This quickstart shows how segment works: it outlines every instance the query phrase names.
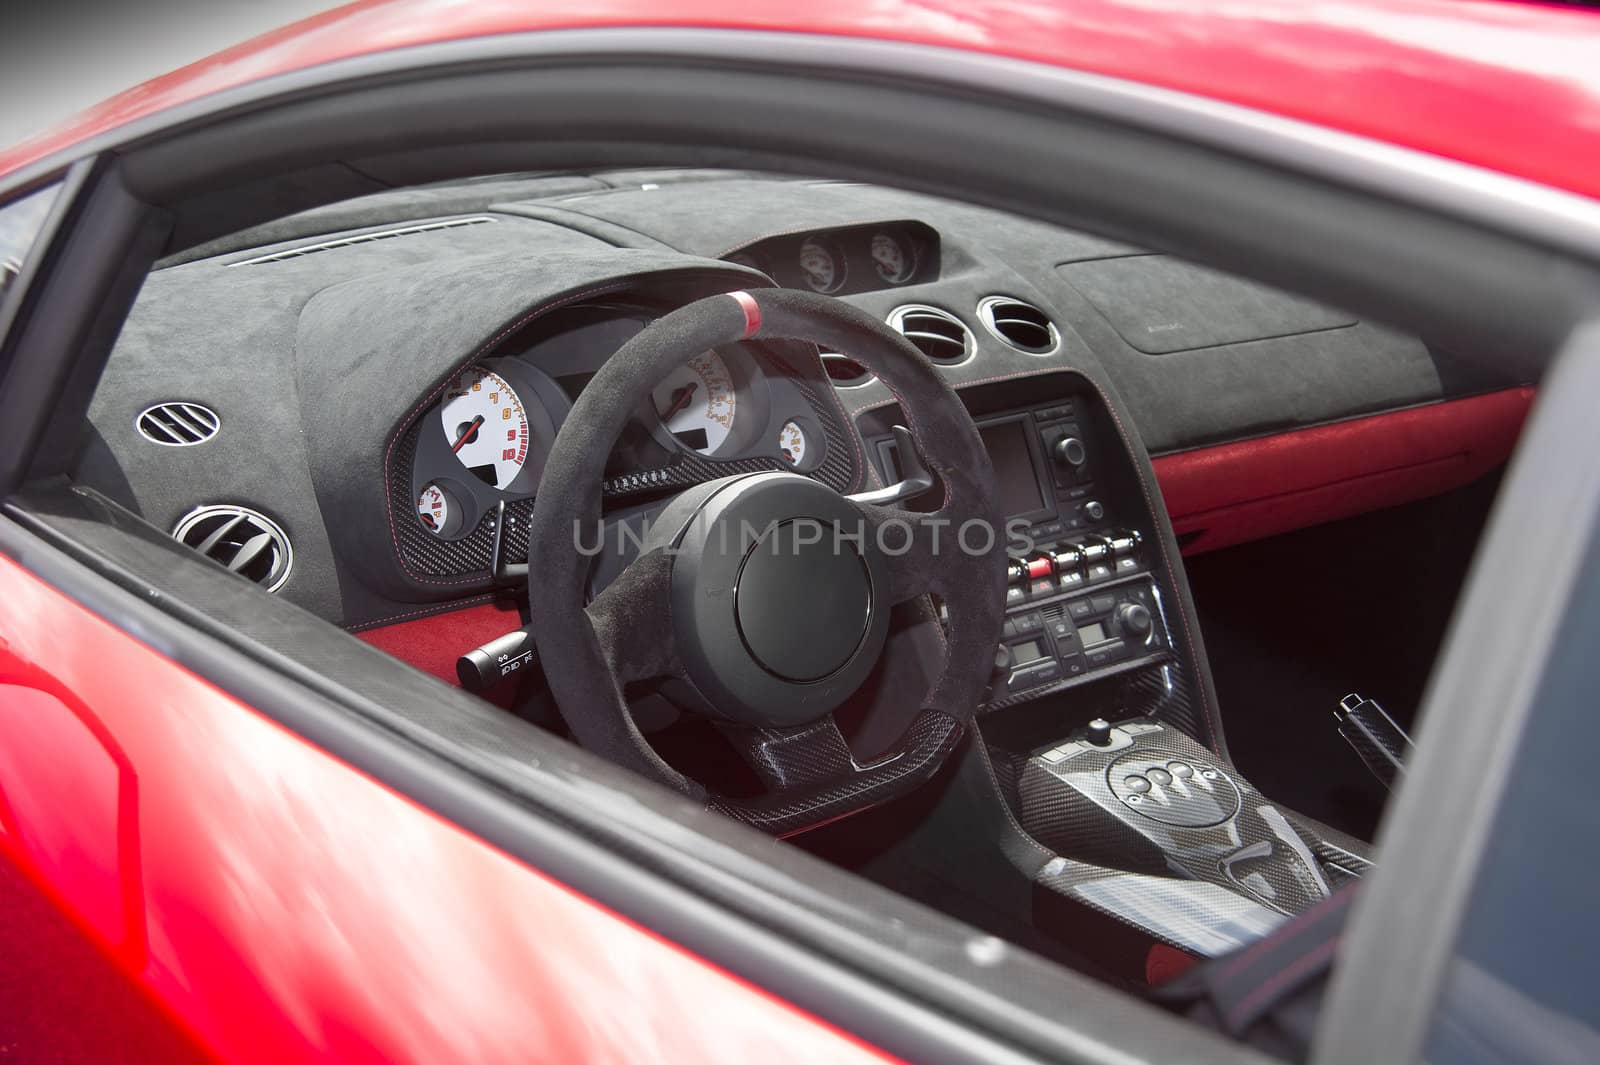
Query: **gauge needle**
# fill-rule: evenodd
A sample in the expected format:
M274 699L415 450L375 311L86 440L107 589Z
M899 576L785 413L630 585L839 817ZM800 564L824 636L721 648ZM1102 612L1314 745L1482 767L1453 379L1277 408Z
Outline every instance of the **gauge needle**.
M697 390L697 383L691 382L681 387L674 392L668 409L660 415L662 421L667 422L688 406Z
M477 415L461 434L457 441L451 446L451 454L457 453L466 442L483 423L485 419L483 415Z

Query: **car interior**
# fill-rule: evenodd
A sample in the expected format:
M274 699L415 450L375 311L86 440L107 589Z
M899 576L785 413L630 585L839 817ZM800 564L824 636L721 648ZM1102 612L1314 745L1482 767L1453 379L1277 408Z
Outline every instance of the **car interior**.
M229 620L310 677L377 668L328 634L334 626L400 663L365 689L375 703L422 704L408 725L491 762L542 736L569 740L692 803L1032 954L1142 996L1203 960L1228 956L1360 880L1380 859L1372 843L1470 559L1533 396L1530 376L1460 357L1444 344L1178 256L952 199L857 181L758 171L680 168L499 173L373 190L219 235L167 256L142 280L76 437L62 442L69 475L31 490L30 511L81 540L117 528L119 566L159 574L200 617Z
M11 180L61 186L36 257L19 265L0 412L1 549L91 611L306 742L604 909L903 1060L1262 1060L1191 1020L1281 1057L1333 1060L1407 1060L1372 1048L1419 1038L1429 1012L1371 972L1442 972L1478 837L1438 828L1483 815L1534 695L1531 668L1564 600L1588 495L1556 490L1591 363L1564 359L1565 391L1540 380L1593 304L1591 223L1559 194L1433 158L1207 101L1030 64L864 40L641 29L459 41L317 67L223 93L86 144L80 161ZM1327 972L1332 941L1283 959L1284 939L1334 923L1357 907L1322 1021L1297 979Z

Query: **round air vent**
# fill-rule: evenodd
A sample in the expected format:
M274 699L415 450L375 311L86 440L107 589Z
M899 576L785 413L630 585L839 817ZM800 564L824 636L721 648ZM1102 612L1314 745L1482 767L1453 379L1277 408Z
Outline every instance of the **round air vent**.
M275 522L254 510L233 505L210 505L196 508L181 519L173 533L174 538L230 570L244 576L274 592L286 582L292 567L292 551L287 536Z
M857 362L841 354L823 351L820 355L825 370L836 388L850 388L862 386L873 380L873 375Z
M949 366L964 362L973 355L975 348L972 335L965 325L948 312L926 305L905 305L890 311L887 323L902 334L933 363Z
M213 410L199 403L179 401L172 401L150 406L140 413L136 421L136 427L142 436L154 443L166 446L190 446L202 443L214 437L220 428L220 418Z
M990 332L1013 348L1032 355L1045 355L1053 353L1060 345L1060 335L1055 325L1041 310L1027 303L1006 296L990 296L978 305L978 316Z

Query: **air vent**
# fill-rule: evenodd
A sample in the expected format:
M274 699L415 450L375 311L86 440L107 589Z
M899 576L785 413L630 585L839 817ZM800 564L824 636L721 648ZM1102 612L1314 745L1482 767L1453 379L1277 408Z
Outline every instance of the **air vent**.
M276 263L316 253L389 239L494 222L494 218L487 216L468 217L379 230L343 238L305 245L228 264L228 268Z
M889 313L888 324L901 333L933 363L949 366L965 362L974 353L974 343L970 331L954 316L937 308L920 305L904 305Z
M979 318L990 332L1013 348L1034 355L1052 354L1060 344L1060 336L1056 327L1042 311L1032 305L1009 297L992 296L983 300L978 307Z
M197 508L181 519L173 533L174 538L230 570L257 583L274 592L286 582L292 567L292 552L288 538L277 524L258 512L242 507L227 505L211 505Z
M136 419L136 427L139 433L151 442L164 446L183 447L203 443L215 436L220 428L220 418L214 411L202 404L183 401L172 401L147 407Z
M862 386L873 380L873 375L859 363L843 355L825 351L820 353L824 368L836 388L850 388Z

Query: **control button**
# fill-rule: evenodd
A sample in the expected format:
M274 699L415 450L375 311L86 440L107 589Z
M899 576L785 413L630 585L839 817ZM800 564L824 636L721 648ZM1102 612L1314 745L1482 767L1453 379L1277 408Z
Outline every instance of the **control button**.
M1065 642L1070 643L1076 641L1076 630L1070 621L1063 619L1050 622L1049 629L1051 636L1059 643Z
M1137 794L1129 794L1124 797L1124 801L1130 805L1140 805L1143 801L1142 795Z
M1130 775L1124 779L1123 783L1125 788L1132 794L1143 794L1149 792L1152 786L1151 781L1144 776L1136 775Z
M1057 548L1053 554L1053 559L1057 572L1064 573L1077 570L1082 563L1082 555L1078 545L1068 544Z
M1064 745L1043 752L1039 757L1048 764L1054 765L1066 760L1069 755L1066 746Z
M1007 588L1005 600L1005 605L1008 607L1024 604L1025 600L1025 594L1022 588L1014 585L1012 585Z
M1019 615L1013 619L1017 634L1023 635L1039 631L1043 628L1043 620L1040 614L1034 613Z
M1082 674L1088 669L1082 655L1073 654L1071 655L1063 655L1060 660L1062 671L1065 676L1077 676Z
M1151 783L1162 786L1172 785L1173 777L1167 770L1160 768L1152 768L1147 771L1146 775Z
M1116 559L1115 566L1116 573L1121 573L1136 572L1139 568L1139 564L1137 559L1132 557L1125 557Z
M1167 767L1174 777L1180 779L1185 779L1191 776L1193 772L1193 768L1187 763L1180 761L1173 761L1168 763Z
M1051 540L1059 536L1063 533L1063 528L1061 522L1053 522L1040 527L1038 531L1040 539L1045 540Z
M1057 591L1057 586L1054 580L1049 577L1032 580L1029 590L1031 596L1037 598L1051 595Z
M1093 484L1074 487L1069 490L1067 494L1068 498L1074 500L1082 499L1090 495L1094 489Z
M1086 619L1094 613L1094 608L1091 600L1087 598L1082 598L1070 601L1067 608L1070 617L1076 620Z
M1113 552L1118 557L1131 555L1135 553L1139 540L1138 534L1130 531L1119 531L1111 535L1111 544Z
M1027 578L1028 572L1026 564L1019 559L1007 559L1007 581L1013 583L1019 583Z
M1097 667L1109 664L1113 661L1114 657L1112 651L1107 650L1090 653L1088 656L1088 662L1093 667Z
M1116 600L1114 596L1110 595L1100 595L1092 597L1090 601L1092 606L1093 612L1097 614L1103 614L1111 612L1116 605Z
M1105 510L1103 505L1097 500L1089 500L1082 505L1081 510L1084 517L1092 522L1097 522L1103 519L1105 515Z
M1019 631L1014 620L1008 619L1003 623L1002 634L1003 637L1008 638L1018 635Z
M1151 722L1128 722L1118 726L1131 735L1141 735L1161 731L1161 725Z
M1067 436L1057 441L1052 449L1053 457L1058 465L1075 469L1082 466L1087 461L1087 454L1085 446L1078 437Z
M1049 557L1038 557L1028 561L1026 565L1027 576L1034 579L1052 576L1053 570L1053 563Z
M1112 741L1112 726L1104 718L1096 718L1088 723L1086 727L1086 740L1091 744L1098 747L1108 747Z
M1096 539L1090 539L1081 546L1081 553L1085 562L1090 563L1102 562L1108 559L1109 553L1109 547L1106 542Z
M1007 687L1009 692L1014 693L1037 687L1057 680L1061 676L1057 662L1049 661L1028 668L1016 670L1012 673Z
M1139 603L1124 603L1116 610L1116 620L1119 627L1125 634L1141 642L1148 638L1152 630L1152 618L1148 609Z
M1084 574L1076 570L1062 573L1059 579L1059 586L1064 590L1066 590L1080 586L1085 583L1085 579Z
M1090 582L1094 582L1111 578L1114 574L1111 565L1102 562L1090 564L1085 579Z

